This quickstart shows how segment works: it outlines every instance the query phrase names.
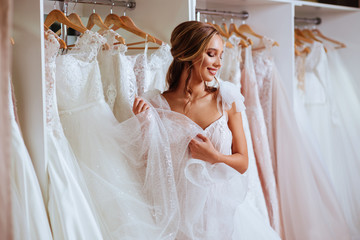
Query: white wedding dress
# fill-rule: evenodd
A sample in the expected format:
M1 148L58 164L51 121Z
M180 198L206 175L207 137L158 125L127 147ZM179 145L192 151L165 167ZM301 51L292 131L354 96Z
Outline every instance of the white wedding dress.
M216 239L279 239L279 237L259 211L254 205L251 198L246 197L251 188L248 184L248 172L241 174L227 165L222 163L213 164L200 160L191 158L188 148L189 141L199 133L201 133L208 137L216 149L224 154L231 155L232 134L227 125L228 118L226 111L230 109L235 102L236 106L236 111L244 113L243 97L233 84L224 82L220 86L220 92L218 96L218 105L223 115L204 130L185 115L172 111L165 98L157 91L148 92L146 97L159 115L166 133L164 138L168 139L175 175L181 218L177 238L182 240L191 239L207 240Z
M45 205L39 183L33 165L26 147L19 127L15 119L13 100L12 99L11 84L9 81L9 89L8 93L9 97L9 105L11 128L11 170L10 174L11 192L12 218L13 240L20 240L26 239L30 240L53 240L50 226L48 220Z
M326 53L322 44L316 42L311 47L311 52L306 59L305 88L304 96L306 111L310 119L310 123L321 150L338 198L348 224L351 230L353 239L360 239L360 191L357 186L360 180L360 155L358 148L360 129L359 125L360 119L360 105L351 80L343 70L336 54L335 50L328 46L328 53Z
M160 131L153 121L146 122L146 126L140 127L136 121L126 121L122 124L119 124L104 98L99 67L96 57L101 46L107 41L97 33L86 31L77 41L76 45L68 54L58 56L56 60L56 82L58 105L61 120L65 133L78 160L88 186L92 198L101 218L111 235L111 239L173 239L177 230L178 209L173 172L171 162L166 160L168 157L161 144L162 139L155 139L159 135L150 135L150 131Z
M249 189L246 197L258 210L266 221L269 222L269 218L267 210L264 196L259 177L256 161L253 145L253 141L252 136L250 131L248 118L245 112L242 115L242 119L246 138L247 142L249 162L248 175L249 173ZM223 57L224 61L222 64L223 70L221 67L219 74L221 79L219 81L224 81L234 83L240 94L241 88L241 79L242 75L241 70L241 65L242 61L241 56L241 48L236 47L233 49L227 49L225 48ZM234 36L229 39L234 46L238 46L240 39ZM249 53L251 55L251 49ZM245 103L247 101L245 98Z
M58 112L56 99L55 76L56 67L55 62L59 47L59 43L53 34L48 33L45 42L45 51L46 111L47 169L48 181L47 206L54 239L64 240L67 239L82 239L87 240L92 239L96 240L107 239L107 234L105 228L102 235L100 223L81 172L78 163L66 138L63 131Z

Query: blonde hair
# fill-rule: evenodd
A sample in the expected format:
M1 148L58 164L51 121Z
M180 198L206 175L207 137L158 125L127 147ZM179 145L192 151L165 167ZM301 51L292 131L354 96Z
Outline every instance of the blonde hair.
M206 23L195 21L187 21L178 25L173 31L171 35L171 53L174 58L169 68L166 76L166 80L168 87L168 91L172 91L176 90L179 84L180 76L187 66L188 75L186 79L185 87L184 91L190 95L192 91L188 87L189 82L193 66L193 61L199 58L206 49L212 37L219 33L214 27ZM209 92L213 92L217 90L216 88L212 87L208 87L204 82L205 86L205 90Z

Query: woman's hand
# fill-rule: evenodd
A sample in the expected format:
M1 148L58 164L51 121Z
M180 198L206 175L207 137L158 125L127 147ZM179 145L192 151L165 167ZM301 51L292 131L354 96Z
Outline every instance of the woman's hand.
M144 111L148 109L149 109L149 105L141 98L139 97L135 97L134 103L133 106L133 111L135 115Z
M219 160L219 155L220 153L215 149L210 140L210 139L205 136L201 134L199 134L196 136L202 140L203 141L195 140L197 139L192 139L189 144L191 155L194 158L206 161L213 164L213 163L217 163Z

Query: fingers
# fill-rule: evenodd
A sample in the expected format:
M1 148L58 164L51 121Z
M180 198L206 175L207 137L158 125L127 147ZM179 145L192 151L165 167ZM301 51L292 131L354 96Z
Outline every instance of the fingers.
M137 114L142 112L148 109L149 109L149 105L141 98L140 97L136 97L134 101L133 108L134 115L135 114Z
M209 139L207 137L201 134L197 134L197 137L201 139L201 140L205 142Z

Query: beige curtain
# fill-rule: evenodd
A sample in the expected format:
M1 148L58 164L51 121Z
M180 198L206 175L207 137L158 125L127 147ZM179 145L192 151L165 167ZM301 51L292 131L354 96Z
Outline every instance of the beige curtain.
M10 31L12 15L12 0L0 0L0 239L5 240L12 240L11 204L10 181L10 126L8 104L8 79L10 68L11 57L10 46Z

